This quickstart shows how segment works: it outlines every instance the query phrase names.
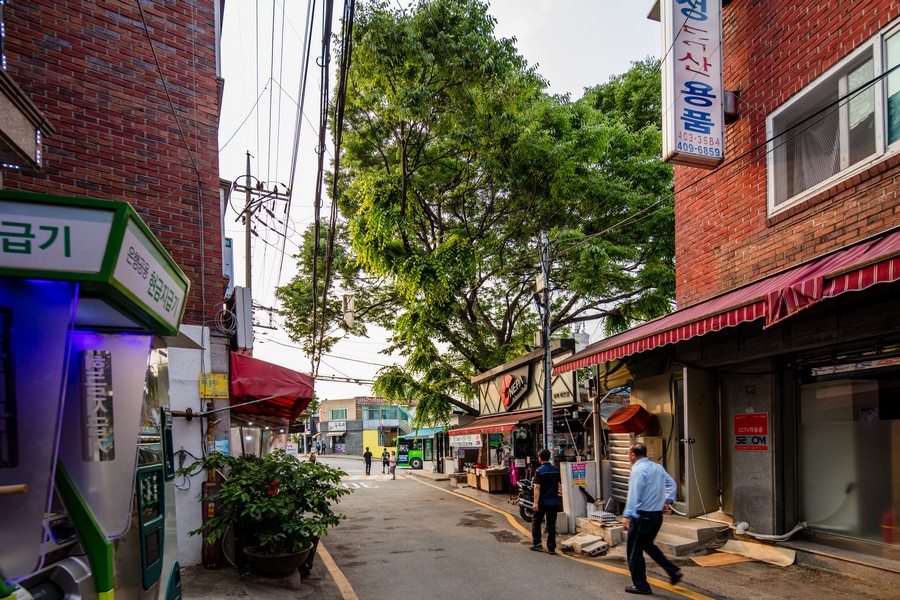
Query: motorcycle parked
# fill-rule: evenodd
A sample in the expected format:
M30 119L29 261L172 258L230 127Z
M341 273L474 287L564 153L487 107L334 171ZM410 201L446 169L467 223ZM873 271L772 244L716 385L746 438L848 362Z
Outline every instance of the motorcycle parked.
M519 511L520 515L526 522L531 523L535 512L533 508L534 498L534 493L532 481L528 479L518 479L517 486L519 490L517 503L519 507Z

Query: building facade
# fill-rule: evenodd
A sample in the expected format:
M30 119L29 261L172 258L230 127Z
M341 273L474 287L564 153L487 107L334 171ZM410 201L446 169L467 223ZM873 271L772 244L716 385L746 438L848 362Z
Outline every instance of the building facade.
M544 349L538 349L474 377L471 381L478 394L473 407L479 410L480 416L449 430L449 443L454 453L453 470L461 471L466 464L499 465L507 461L512 469L518 464L517 476L524 476L526 466L537 459L538 452L546 446L546 440L543 407L545 403L544 372ZM555 459L562 461L579 461L588 459L593 453L593 437L585 423L590 415L590 407L575 374L571 372L551 377L554 450ZM574 339L553 340L550 347L553 361L564 360L573 354L575 347Z
M679 485L678 504L691 517L715 512L754 535L772 535L856 550L895 560L900 556L900 538L893 527L900 510L900 269L900 5L886 0L849 4L776 1L765 5L735 0L721 8L722 48L707 48L677 36L665 51L678 69L694 65L697 82L721 68L724 86L737 100L721 141L725 160L712 168L675 167L677 310L670 315L595 344L557 367L559 373L593 365L602 380L615 367L626 364L628 373L607 385L630 384L633 400L655 415L651 433L665 439L664 463ZM668 13L697 36L720 18L716 2L703 3L671 0Z
M361 456L367 447L378 458L384 449L396 450L398 438L413 431L410 424L412 417L409 406L392 404L383 398L360 396L355 398L321 400L319 407L319 430L313 446L318 442L320 448L324 445L325 453L347 454Z
M227 406L228 398L200 398L200 374L228 373L229 336L210 328L224 300L222 194L218 172L218 125L222 86L219 70L219 47L223 0L157 3L84 2L37 0L0 4L0 188L59 196L127 201L191 281L179 337L166 341L169 363L168 390L172 409L199 412L213 406ZM172 426L176 447L200 457L208 434L197 420L176 419ZM199 528L201 513L195 490L178 494L178 532ZM181 565L200 562L200 538L183 535L179 541ZM228 439L227 416L216 427L215 438Z

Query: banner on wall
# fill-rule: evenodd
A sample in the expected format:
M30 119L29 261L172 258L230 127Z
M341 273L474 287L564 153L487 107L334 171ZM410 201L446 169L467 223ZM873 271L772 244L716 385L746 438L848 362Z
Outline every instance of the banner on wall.
M572 478L572 485L576 487L586 487L586 463L570 463Z

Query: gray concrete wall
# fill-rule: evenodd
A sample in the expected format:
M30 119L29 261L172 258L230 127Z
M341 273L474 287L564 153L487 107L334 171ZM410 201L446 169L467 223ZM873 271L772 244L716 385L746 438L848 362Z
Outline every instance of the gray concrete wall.
M756 533L770 534L777 533L781 508L778 504L776 464L781 450L774 434L774 425L777 415L777 404L775 400L776 380L772 362L767 360L733 367L721 372L722 453L723 479L724 488L723 509L732 515L735 523L746 521ZM734 416L746 413L764 413L768 415L768 450L735 450Z

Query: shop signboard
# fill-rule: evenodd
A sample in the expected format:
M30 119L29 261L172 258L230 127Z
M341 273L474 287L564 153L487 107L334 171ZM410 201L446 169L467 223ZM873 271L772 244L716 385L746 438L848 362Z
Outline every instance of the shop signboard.
M472 447L477 448L482 447L482 439L480 434L465 434L463 435L450 435L450 445L454 447Z
M295 442L287 442L285 448L286 454L297 457L299 454L299 444Z
M188 279L128 203L97 199L64 197L0 189L0 276L71 281L79 281L81 296L101 299L157 334L176 335L184 312L189 286Z
M572 477L572 485L578 487L586 487L586 463L569 463L570 465Z
M500 395L503 406L508 410L513 410L528 393L530 388L530 366L526 365L516 373L509 373L504 376L500 383Z
M332 421L329 423L328 430L331 431L346 431L347 427L346 421Z
M748 451L765 451L769 450L768 430L768 417L767 413L749 413L735 415L734 420L734 435L735 442L734 449Z
M0 200L0 267L38 271L74 272L95 274L100 272L115 213L109 210L57 206Z
M386 404L387 402L384 398L376 397L354 397L355 401L357 405L375 404L377 405Z
M724 135L725 123L722 51L722 17L721 0L661 0L664 58L662 66L663 82L663 160L676 164L704 168L715 168L724 161L725 154Z
M187 280L180 280L173 264L167 264L149 234L143 231L136 220L129 219L113 273L113 284L120 286L150 313L156 315L176 329L186 303Z

